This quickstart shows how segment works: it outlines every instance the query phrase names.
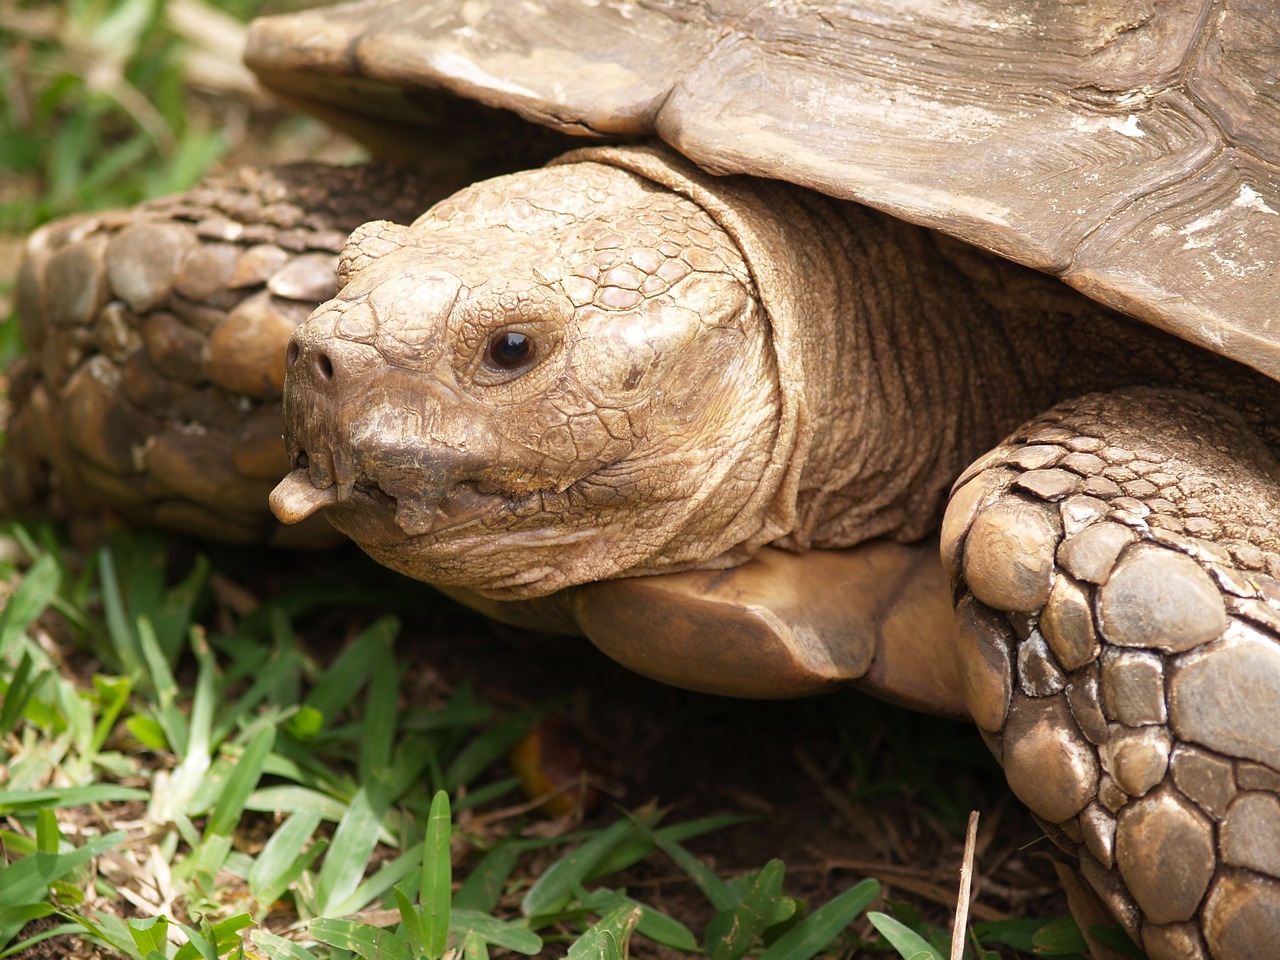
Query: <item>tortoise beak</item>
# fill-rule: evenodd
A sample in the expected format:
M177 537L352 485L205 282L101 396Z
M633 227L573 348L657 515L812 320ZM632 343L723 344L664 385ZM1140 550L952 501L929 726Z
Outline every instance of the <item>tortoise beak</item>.
M306 469L300 467L287 475L275 488L269 496L270 509L280 521L286 524L297 523L324 508L339 502L339 493L336 485L321 489L314 486Z

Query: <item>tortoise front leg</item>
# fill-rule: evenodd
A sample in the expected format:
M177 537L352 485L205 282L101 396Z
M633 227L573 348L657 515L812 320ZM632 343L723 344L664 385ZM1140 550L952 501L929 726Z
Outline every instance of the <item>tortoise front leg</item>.
M322 520L301 532L280 526L267 511L267 494L289 467L281 438L281 398L287 341L295 326L334 292L337 255L348 234L366 220L387 217L411 220L450 190L417 176L376 165L349 167L301 164L211 179L187 192L123 210L66 218L39 229L28 242L18 288L19 313L27 354L11 375L12 416L0 478L0 499L9 507L38 504L77 516L104 506L134 520L226 541L337 539Z
M1272 956L1280 939L1280 557L1280 462L1235 412L1189 393L1135 389L1064 403L1021 429L962 476L953 493L943 528L943 558L955 579L965 699L1016 793L1035 813L1057 844L1077 858L1082 875L1154 960Z
M965 716L954 660L955 630L945 572L939 564L936 541L905 545L878 539L847 550L794 554L767 547L749 562L733 569L684 572L590 583L531 601L495 601L458 588L443 588L449 595L493 618L525 627L584 634L603 652L636 672L667 683L704 692L764 698L798 697L848 684L874 696L920 710L955 717Z

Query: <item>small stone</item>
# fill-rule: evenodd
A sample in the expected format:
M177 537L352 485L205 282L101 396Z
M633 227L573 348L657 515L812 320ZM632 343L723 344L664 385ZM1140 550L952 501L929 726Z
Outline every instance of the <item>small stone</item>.
M1114 865L1114 847L1116 824L1116 818L1098 803L1091 803L1081 813L1079 817L1083 842L1093 856L1106 868L1111 869Z
M181 224L169 222L142 223L123 230L110 241L106 254L108 276L113 293L125 302L134 313L144 313L164 303L169 296L186 253L196 242L190 230Z
M1128 527L1112 522L1100 522L1084 528L1064 541L1058 552L1058 561L1066 571L1078 579L1097 584L1105 583L1109 577L1119 555L1125 547L1137 540L1137 535Z
M1226 863L1247 868L1276 877L1280 877L1280 798L1269 792L1250 791L1239 794L1231 804L1220 827L1220 842L1221 856Z
M1214 819L1221 819L1237 793L1231 761L1200 749L1179 743L1171 753L1170 766L1174 782L1178 789Z
M1052 582L1054 550L1061 533L1056 511L1047 504L1029 502L1020 498L1006 497L980 510L971 527L965 545L963 561L964 578L977 599L994 608L1004 610L1036 611L1047 601Z
M1266 877L1241 871L1224 871L1213 885L1205 904L1203 920L1203 932L1211 954L1217 960L1258 960L1274 956L1280 937L1280 882Z
M1109 719L1128 726L1139 726L1147 724L1164 724L1167 720L1167 711L1164 696L1164 661L1156 654L1144 651L1108 649L1103 654L1101 664L1101 682L1103 709Z
M1105 744L1110 738L1110 725L1102 711L1099 678L1100 670L1096 662L1073 673L1066 688L1066 692L1073 716L1088 740L1095 745Z
M1094 798L1098 784L1099 768L1094 750L1080 733L1073 719L1065 697L1060 695L1037 699L1014 698L1005 724L1003 764L1011 790L1039 817L1059 825L1075 816Z
M1149 726L1139 728L1125 727L1117 728L1111 739L1100 752L1104 768L1124 791L1132 797L1142 797L1164 779L1172 746L1172 737L1164 727Z
M1055 661L1044 638L1038 631L1018 646L1017 668L1020 688L1024 694L1030 697L1045 697L1059 692L1065 687L1065 677L1061 669Z
M1206 817L1169 787L1162 787L1126 805L1118 817L1116 841L1116 862L1130 892L1150 923L1163 924L1192 920L1213 875L1215 862L1212 824Z
M1099 593L1099 623L1105 639L1122 646L1155 648L1169 652L1182 652L1218 637L1228 624L1222 596L1200 564L1183 553L1144 542L1126 551Z
M1081 482L1075 474L1065 470L1052 468L1032 470L1021 474L1014 483L1015 487L1030 493L1041 499L1055 502L1075 492Z
M1280 646L1257 629L1235 622L1222 639L1180 659L1169 680L1170 724L1179 740L1200 744L1225 755L1254 760L1280 770L1280 696Z
M1237 761L1235 765L1235 781L1240 790L1257 790L1280 793L1280 773L1264 765L1242 761Z
M1147 924L1142 929L1142 943L1149 960L1211 960L1201 937L1198 923L1193 922L1163 925Z
M984 731L999 732L1004 724L1012 689L1012 660L1007 630L996 613L978 603L971 597L966 597L956 607L958 634L957 654L965 702L975 723Z
M1094 626L1089 594L1077 581L1060 574L1055 581L1040 619L1040 628L1062 669L1071 672L1091 661L1097 656L1100 648Z

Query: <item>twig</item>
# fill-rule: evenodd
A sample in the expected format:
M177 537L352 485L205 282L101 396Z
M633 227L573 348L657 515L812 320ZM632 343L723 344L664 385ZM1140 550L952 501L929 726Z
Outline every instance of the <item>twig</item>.
M962 960L970 905L979 813L975 810L969 815L964 854L960 872L960 886L951 943L950 960Z

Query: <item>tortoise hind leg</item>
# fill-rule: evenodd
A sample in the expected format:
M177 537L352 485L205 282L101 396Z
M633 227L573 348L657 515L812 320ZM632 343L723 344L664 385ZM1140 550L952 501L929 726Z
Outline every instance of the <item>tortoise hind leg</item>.
M1056 843L1077 858L1082 875L1151 957L1233 960L1271 955L1280 931L1280 579L1280 463L1234 411L1185 392L1135 389L1086 397L1057 407L1025 427L967 471L953 493L943 528L943 558L956 583L961 669L967 702L1017 795L1037 814Z
M350 167L298 164L209 180L183 194L151 201L133 209L66 218L41 228L29 239L18 286L18 307L27 353L11 376L12 417L0 477L0 498L7 508L40 504L74 516L106 507L128 518L224 541L279 539L281 529L268 512L265 497L289 467L282 442L280 402L286 345L293 328L334 291L337 255L348 234L367 219L412 219L449 191L446 186L377 165ZM332 537L322 520L308 534Z

